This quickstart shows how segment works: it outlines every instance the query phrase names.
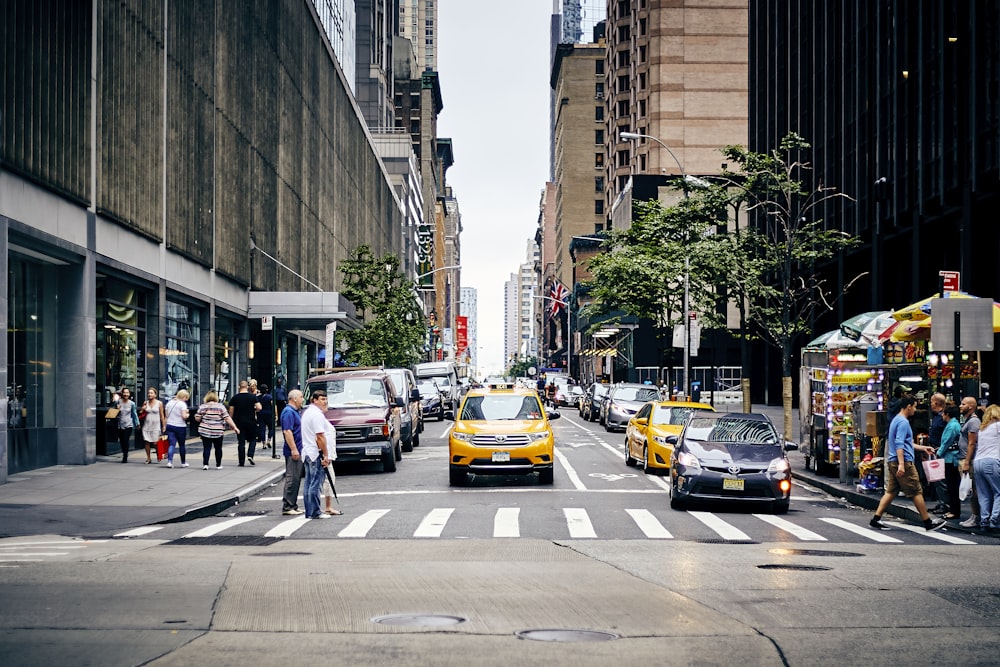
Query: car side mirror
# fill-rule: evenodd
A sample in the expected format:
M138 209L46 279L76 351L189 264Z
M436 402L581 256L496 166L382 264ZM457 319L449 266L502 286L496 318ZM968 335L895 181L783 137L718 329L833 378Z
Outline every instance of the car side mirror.
M546 411L546 416L549 421L561 418L561 414L557 411Z
M676 445L678 441L678 436L676 435L667 435L666 437L666 441L667 443L672 445Z
M648 425L648 418L642 417L644 418L635 418L634 420L636 425L644 427Z
M406 404L405 400L401 397L396 396L394 404L397 407L404 407L407 405Z
M799 449L799 445L791 441L785 441L784 446L784 451L795 451Z
M455 419L455 414L454 412L449 410L444 412L444 419L450 421L454 421Z

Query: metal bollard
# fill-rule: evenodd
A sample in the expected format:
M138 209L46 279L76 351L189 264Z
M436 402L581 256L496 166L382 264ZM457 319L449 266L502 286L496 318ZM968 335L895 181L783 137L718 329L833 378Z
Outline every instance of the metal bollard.
M839 467L840 475L840 484L847 484L850 467L853 457L853 447L848 445L848 434L843 432L840 436L840 463Z

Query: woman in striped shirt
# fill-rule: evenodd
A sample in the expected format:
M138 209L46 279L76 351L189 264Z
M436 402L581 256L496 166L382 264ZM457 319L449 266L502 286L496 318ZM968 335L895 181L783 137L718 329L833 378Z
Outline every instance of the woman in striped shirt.
M199 433L203 442L203 470L207 470L211 451L214 445L215 453L216 469L222 469L221 461L222 457L222 446L225 428L228 424L239 435L239 430L233 420L225 406L218 401L218 394L214 391L210 391L205 395L203 404L199 406L195 419L199 424Z

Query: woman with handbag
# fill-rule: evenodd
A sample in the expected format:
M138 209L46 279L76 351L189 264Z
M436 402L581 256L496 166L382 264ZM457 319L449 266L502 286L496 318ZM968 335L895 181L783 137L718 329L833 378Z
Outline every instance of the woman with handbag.
M166 467L172 468L175 448L179 448L181 467L189 467L186 461L186 446L189 412L187 401L190 396L189 392L181 388L165 407L166 419L166 432L168 440L167 462Z
M115 395L115 404L119 411L117 417L117 433L122 455L122 464L127 463L128 453L130 449L133 432L138 427L140 423L135 402L131 400L131 391L124 386L119 395Z
M158 398L158 392L156 388L150 386L147 390L147 398L140 412L140 420L142 424L142 433L146 456L146 464L151 464L151 448L155 450L158 439L166 433L166 420L163 403Z
M961 428L959 420L960 411L957 405L949 405L943 409L941 413L944 421L944 427L937 452L937 456L943 459L945 467L945 483L948 500L948 512L941 517L946 520L959 520L961 512L961 500L959 494L959 489L961 478L959 467L960 454L958 442Z

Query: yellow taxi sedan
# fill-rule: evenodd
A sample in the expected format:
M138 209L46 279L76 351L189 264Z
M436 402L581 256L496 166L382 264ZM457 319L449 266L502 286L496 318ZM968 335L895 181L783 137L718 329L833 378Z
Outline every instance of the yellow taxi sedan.
M457 414L451 415L455 420L449 435L449 478L451 486L461 486L467 483L469 473L480 475L525 475L537 472L540 484L552 484L554 476L554 439L550 420L560 418L559 412L546 412L535 389L516 388L512 385L493 385L485 388L470 390L464 398Z
M678 436L691 413L698 410L715 411L711 405L703 403L671 401L652 401L643 405L630 419L626 427L625 448L625 464L633 468L641 463L644 472L649 473L665 474L669 471L673 445L667 442L667 436Z

